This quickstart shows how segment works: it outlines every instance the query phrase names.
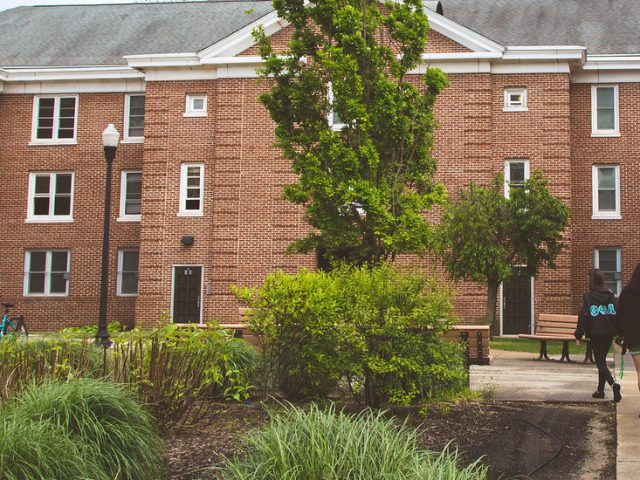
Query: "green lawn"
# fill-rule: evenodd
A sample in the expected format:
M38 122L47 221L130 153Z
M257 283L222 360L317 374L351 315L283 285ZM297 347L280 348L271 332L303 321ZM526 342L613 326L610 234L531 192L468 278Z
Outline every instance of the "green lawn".
M524 352L539 353L540 349L540 342L536 340L530 340L514 338L495 338L490 341L490 349ZM570 355L576 355L577 359L581 354L583 359L586 351L586 346L583 341L579 347L575 345L575 341L569 342L569 349ZM549 355L560 355L562 351L562 342L558 341L547 341L547 351Z

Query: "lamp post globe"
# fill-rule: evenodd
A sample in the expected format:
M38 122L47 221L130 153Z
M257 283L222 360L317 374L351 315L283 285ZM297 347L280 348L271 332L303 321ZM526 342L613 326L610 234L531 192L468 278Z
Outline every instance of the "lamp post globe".
M100 296L98 327L95 339L97 344L108 348L111 344L107 327L107 308L108 286L109 260L109 240L111 196L112 168L112 164L115 157L120 135L113 124L108 124L107 128L103 131L102 136L106 166L105 196L104 199L104 214L101 271Z

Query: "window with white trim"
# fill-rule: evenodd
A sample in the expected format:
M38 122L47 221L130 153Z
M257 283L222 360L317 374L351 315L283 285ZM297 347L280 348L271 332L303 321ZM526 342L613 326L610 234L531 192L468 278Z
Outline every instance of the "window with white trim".
M62 250L34 250L25 252L24 296L68 296L69 284L70 260L70 252Z
M330 81L327 85L328 91L328 97L329 109L328 116L327 120L329 125L332 130L338 131L342 130L345 125L338 113L335 109L335 97L333 91L332 83Z
M522 160L509 160L505 161L504 182L504 194L506 198L509 198L510 189L522 187L525 181L529 179L530 174L529 167L529 160Z
M138 295L138 283L139 261L139 251L131 249L123 249L118 251L117 278L117 296L134 296Z
M592 136L620 136L619 125L619 104L618 85L613 85L599 86L594 85L591 90L592 100Z
M184 163L181 166L180 193L180 202L179 215L184 216L201 216L203 213L203 208L204 188L203 184L204 178L204 164Z
M120 213L118 221L140 221L141 217L142 171L121 171L121 178Z
M34 105L32 135L32 143L76 143L77 117L77 110L78 96L34 96Z
M503 111L528 111L527 102L527 89L524 87L509 87L504 90L504 104Z
M186 104L184 116L187 117L204 117L208 115L207 110L207 95L202 94L192 95L186 95Z
M619 295L622 289L621 256L621 248L600 248L595 249L594 268L598 270L604 275L607 287L616 295Z
M592 172L593 219L621 219L620 198L620 174L619 165L593 165Z
M29 186L27 222L72 222L74 175L72 172L32 172L29 176Z
M125 95L124 137L123 142L142 142L144 138L145 97L144 95Z

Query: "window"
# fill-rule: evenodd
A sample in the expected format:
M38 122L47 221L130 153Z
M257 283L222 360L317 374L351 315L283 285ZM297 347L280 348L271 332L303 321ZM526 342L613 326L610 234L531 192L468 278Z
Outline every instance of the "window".
M331 129L337 131L341 130L345 125L338 113L335 109L335 105L334 103L335 99L331 82L328 82L328 101L330 109L328 115L328 122Z
M182 163L181 168L180 195L180 207L178 215L185 216L199 216L203 214L203 182L204 164L199 164Z
M124 142L128 141L133 143L138 142L142 142L144 139L144 127L145 105L145 99L144 95L126 95L125 100L124 137Z
M592 174L593 196L593 213L592 218L597 219L621 219L620 202L620 198L619 165L608 165L606 166L593 166Z
M503 111L528 111L527 102L527 88L522 87L512 88L506 88L504 91L504 104Z
M186 100L186 106L184 116L189 117L203 117L207 116L207 95L187 95Z
M53 96L49 97L39 96L34 97L34 111L33 120L32 143L64 143L71 144L76 143L77 105L78 96Z
M121 178L120 215L117 221L140 221L141 217L141 204L142 182L142 172L138 171L122 171Z
M504 193L506 198L509 198L509 193L512 188L521 187L525 181L529 179L530 172L529 171L529 160L505 160L504 185Z
M619 295L622 289L621 258L621 250L618 248L603 248L595 250L594 267L603 273L607 286L615 295Z
M29 180L29 189L27 222L72 222L74 175L70 172L62 173L30 173Z
M24 295L59 296L68 296L69 276L70 252L66 251L47 250L45 251L27 251L25 257L25 268Z
M139 259L139 250L119 250L118 253L117 288L117 295L122 296L134 296L138 295L138 281Z
M618 85L611 86L592 86L592 136L620 136L618 114Z

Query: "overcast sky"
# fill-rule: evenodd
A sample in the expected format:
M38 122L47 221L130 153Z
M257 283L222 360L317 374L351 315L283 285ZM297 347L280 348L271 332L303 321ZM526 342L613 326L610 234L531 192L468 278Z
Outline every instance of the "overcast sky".
M146 0L0 0L0 11L24 5L57 5L80 4L96 4L119 3L141 3Z

